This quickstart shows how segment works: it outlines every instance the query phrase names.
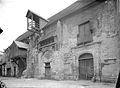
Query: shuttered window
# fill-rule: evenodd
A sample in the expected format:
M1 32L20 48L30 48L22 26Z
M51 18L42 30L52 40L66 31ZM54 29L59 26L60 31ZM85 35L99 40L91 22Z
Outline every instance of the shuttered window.
M84 23L79 25L79 33L77 37L77 45L85 44L91 42L93 40L92 35L92 33L90 27L90 22L88 21Z

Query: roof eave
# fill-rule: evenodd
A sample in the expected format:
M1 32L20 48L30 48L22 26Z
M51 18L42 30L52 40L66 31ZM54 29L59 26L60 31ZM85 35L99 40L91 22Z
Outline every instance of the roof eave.
M92 0L91 3L89 3L86 5L80 8L79 8L72 12L61 17L57 19L52 22L51 21L50 19L55 16L62 12L63 10L54 15L52 17L48 18L49 22L48 23L45 27L47 27L52 24L58 22L56 21L60 20L65 17L79 10L84 8L88 5L92 3L97 2L96 0ZM72 4L66 8L64 10L65 10L69 7L74 4L74 3ZM77 2L79 1L74 2L76 3Z
M35 15L40 18L47 22L48 22L48 20L40 16L34 12L28 9L28 11L26 15L27 18L29 18L29 15L30 13Z

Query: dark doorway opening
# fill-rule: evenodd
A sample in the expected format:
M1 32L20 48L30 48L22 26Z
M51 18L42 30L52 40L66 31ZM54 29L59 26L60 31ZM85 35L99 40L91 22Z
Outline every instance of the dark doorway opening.
M18 67L14 66L13 71L14 69L14 73L13 76L17 77L21 77L23 72L26 68L26 58L25 58L21 56L16 56L18 57L15 57L12 59L13 61L17 66ZM17 72L16 70L17 68Z
M7 76L10 77L11 75L11 68L7 68Z

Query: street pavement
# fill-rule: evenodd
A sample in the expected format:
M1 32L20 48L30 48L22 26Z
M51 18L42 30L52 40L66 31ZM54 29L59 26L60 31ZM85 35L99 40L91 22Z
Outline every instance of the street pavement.
M98 82L94 83L90 81L81 80L77 81L68 80L62 81L50 80L46 80L32 79L28 79L20 78L22 79L12 78L0 78L5 84L6 84L7 88L115 88L114 86L116 85L113 83L100 83Z

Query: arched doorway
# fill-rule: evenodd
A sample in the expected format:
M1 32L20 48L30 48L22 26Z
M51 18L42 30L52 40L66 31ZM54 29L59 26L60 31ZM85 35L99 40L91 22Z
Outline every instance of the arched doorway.
M93 55L89 53L84 53L86 54L82 54L79 58L79 79L90 80L91 80L91 79L94 75L94 66L93 59Z
M51 79L51 58L53 53L52 50L45 50L43 53L44 60L45 66L45 78L47 79Z

